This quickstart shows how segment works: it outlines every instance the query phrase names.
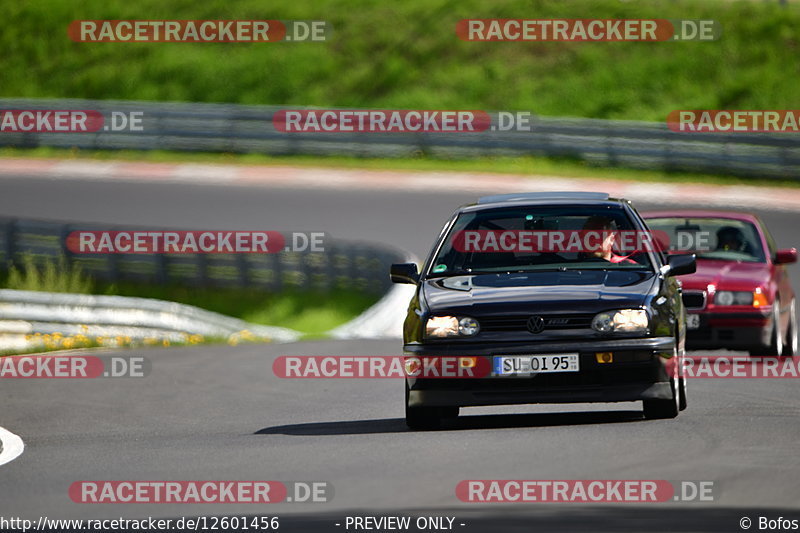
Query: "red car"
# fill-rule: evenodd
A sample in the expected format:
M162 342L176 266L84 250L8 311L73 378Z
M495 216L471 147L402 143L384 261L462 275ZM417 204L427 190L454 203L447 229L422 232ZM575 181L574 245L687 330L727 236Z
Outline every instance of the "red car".
M687 312L687 349L716 349L747 350L752 355L797 355L798 336L795 297L785 265L798 261L796 248L778 249L763 222L755 215L734 212L677 210L642 213L649 227L661 242L666 232L669 239L669 253L695 252L697 256L697 273L681 276L683 299Z

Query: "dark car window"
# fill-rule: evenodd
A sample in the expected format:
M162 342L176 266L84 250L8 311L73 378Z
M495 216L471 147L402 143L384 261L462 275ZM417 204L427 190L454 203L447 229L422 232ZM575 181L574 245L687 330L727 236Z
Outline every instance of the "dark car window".
M765 262L765 255L761 239L755 225L749 222L735 219L702 217L694 218L648 218L647 223L651 231L664 231L669 239L669 249L673 252L694 252L700 258L730 261L757 262Z
M540 207L539 206L489 209L464 213L459 216L430 264L429 276L446 276L458 273L522 271L563 268L608 269L652 269L651 258L645 247L633 244L636 237L646 233L635 226L623 209L610 209L603 207ZM593 231L602 237L591 242L598 245L603 236L613 232L617 237L610 254L605 254L597 247L585 247L580 244L575 248L565 245L571 236L581 239ZM533 246L486 246L490 232L496 236L511 235L515 238L532 237ZM534 238L542 234L546 242L553 243L553 236L561 235L563 246L538 247ZM464 246L464 238L466 234L482 236L477 250ZM623 242L622 234L629 240Z

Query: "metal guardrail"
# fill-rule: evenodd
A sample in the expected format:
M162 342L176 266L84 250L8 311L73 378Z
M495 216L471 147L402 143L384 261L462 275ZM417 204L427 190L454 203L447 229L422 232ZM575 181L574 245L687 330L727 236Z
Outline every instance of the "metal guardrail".
M257 338L285 342L295 340L301 335L290 329L252 324L245 321L184 304L153 299L133 297L68 294L0 289L0 333L26 333L59 334L69 336L82 334L88 337L110 337L125 336L133 339L156 338L180 341L186 334L226 338L244 331Z
M273 115L286 107L219 104L78 100L0 99L0 110L40 109L73 109L96 110L107 116L112 112L143 112L142 131L82 133L0 133L0 146L33 147L41 146L90 149L107 149L201 151L241 153L337 155L387 157L426 154L439 157L458 158L492 155L533 155L574 158L593 164L676 171L681 170L748 176L797 179L800 174L800 135L786 133L685 134L670 131L664 123L584 119L534 117L531 131L488 131L477 133L286 133L275 130L272 123Z
M126 281L189 286L228 287L239 287L277 291L294 288L324 291L340 288L376 294L384 294L392 286L387 273L391 263L401 261L406 255L400 251L380 244L364 244L326 239L324 243L325 252L293 251L265 254L73 254L66 247L66 237L71 231L149 229L145 228L118 227L0 218L0 270L23 265L26 257L40 264L47 261L58 261L63 257L67 262L78 266L94 278L111 282Z
M297 340L302 334L286 328L258 325L188 305L159 300L133 297L68 294L0 289L0 352L17 352L47 346L48 341L61 343L65 339L85 339L104 340L105 345L121 345L151 341L186 342L193 336L231 340L238 339L279 342L291 342ZM60 343L61 348L72 346Z

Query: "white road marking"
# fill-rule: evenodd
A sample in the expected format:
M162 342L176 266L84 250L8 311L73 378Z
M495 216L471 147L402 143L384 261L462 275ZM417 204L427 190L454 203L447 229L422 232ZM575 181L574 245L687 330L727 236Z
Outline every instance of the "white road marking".
M2 442L2 450L0 453L0 465L6 464L20 456L24 450L24 444L21 438L5 429L0 426L0 442Z
M403 326L409 303L416 290L414 285L394 285L378 302L350 321L327 332L332 337L338 339L381 338L402 338ZM419 260L413 255L408 255L404 261L420 264Z

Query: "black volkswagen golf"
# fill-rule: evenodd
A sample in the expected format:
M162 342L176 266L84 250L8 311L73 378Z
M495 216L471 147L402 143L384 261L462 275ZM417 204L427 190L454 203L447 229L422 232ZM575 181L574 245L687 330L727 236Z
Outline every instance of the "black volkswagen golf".
M695 272L695 255L665 255L655 246L645 223L629 201L610 198L606 193L570 192L562 193L522 193L486 197L458 209L444 227L420 273L414 263L391 265L391 281L418 285L404 323L404 350L407 356L405 394L407 425L414 429L435 429L443 418L457 416L461 407L511 404L643 401L645 418L673 418L686 406L686 385L681 372L685 341L685 313L676 276ZM482 372L460 372L452 378L409 372L408 360L423 364L449 358L458 361L457 366Z

